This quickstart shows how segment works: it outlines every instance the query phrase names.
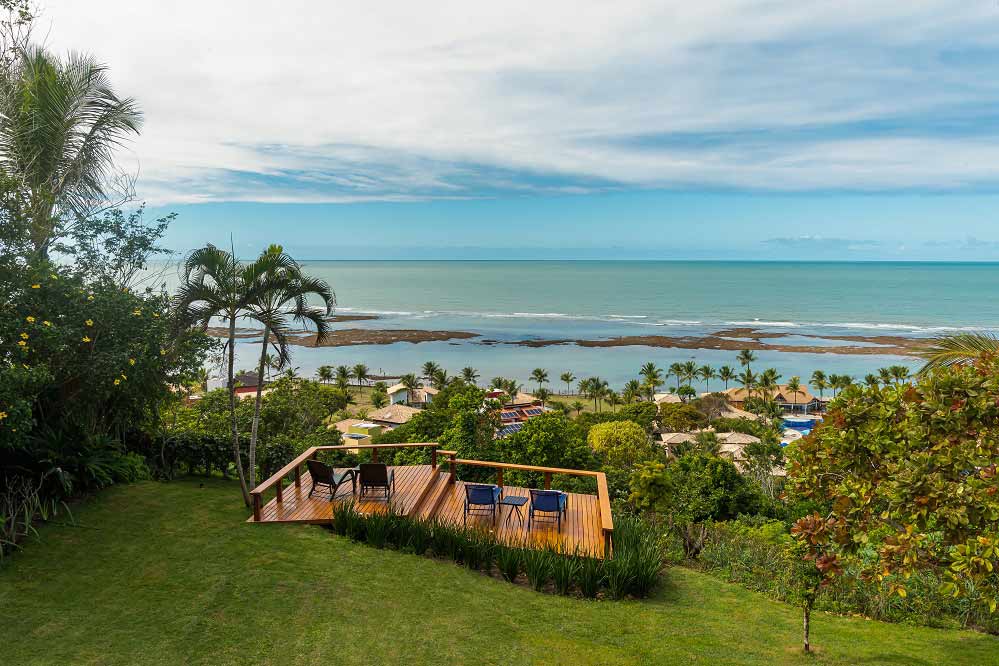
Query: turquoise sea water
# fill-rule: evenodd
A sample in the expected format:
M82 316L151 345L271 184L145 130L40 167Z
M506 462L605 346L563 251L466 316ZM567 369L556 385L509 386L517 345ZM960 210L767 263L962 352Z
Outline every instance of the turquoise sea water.
M377 321L342 323L339 327L402 328L466 331L482 335L468 341L313 349L295 348L294 364L307 374L320 365L365 363L373 370L389 374L416 371L424 361L434 360L453 373L470 364L486 379L499 375L525 380L535 366L547 368L552 379L567 369L581 376L599 375L617 387L636 375L639 365L650 360L664 367L676 361L735 365L735 352L638 347L584 348L572 344L534 349L502 344L482 344L483 340L608 338L623 335L699 335L740 325L794 334L779 341L785 344L816 344L814 336L834 334L930 336L950 331L973 329L999 330L999 265L962 263L689 262L537 261L521 262L309 261L306 270L331 282L338 296L338 313L377 314ZM815 369L861 376L883 365L902 362L917 368L918 361L896 357L761 352L758 367L774 366L786 377L796 374L806 377ZM241 364L249 366L253 357L248 345L240 344Z

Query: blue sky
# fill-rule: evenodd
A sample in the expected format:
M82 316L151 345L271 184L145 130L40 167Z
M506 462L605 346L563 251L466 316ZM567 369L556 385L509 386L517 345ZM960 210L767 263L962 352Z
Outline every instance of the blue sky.
M110 65L117 90L136 97L147 114L143 135L121 155L124 167L139 173L138 190L153 212L178 211L169 241L180 250L232 238L247 254L276 241L304 258L618 258L999 260L999 77L999 4L984 2L688 2L330 3L288 2L276 13L271 3L142 3L54 0L44 7L45 34L53 49L88 49Z

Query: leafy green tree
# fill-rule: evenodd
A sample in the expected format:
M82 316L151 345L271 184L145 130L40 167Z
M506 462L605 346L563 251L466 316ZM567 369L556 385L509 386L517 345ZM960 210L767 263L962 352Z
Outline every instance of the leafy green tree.
M674 362L669 367L669 374L675 377L677 382L676 389L679 390L684 373L684 367L682 363Z
M359 389L369 378L369 369L364 363L358 363L352 367L352 375L357 381Z
M349 388L351 379L353 378L353 373L351 367L344 365L340 365L335 368L335 383L340 390L345 391Z
M696 396L696 391L688 384L681 386L677 393L686 403Z
M429 382L433 377L440 369L440 366L436 363L432 361L428 361L423 364L422 371L423 378Z
M703 365L697 370L697 374L700 379L705 382L705 391L710 393L710 388L709 384L710 380L715 378L718 376L716 371L710 365Z
M543 388L539 388L535 395L536 398L541 401L543 407L548 400L549 400L551 396L551 392L547 389Z
M610 421L592 426L587 435L587 442L592 450L603 458L609 466L629 470L639 463L654 459L657 455L657 451L652 445L649 436L642 427L631 421Z
M980 332L970 332L938 337L930 341L918 351L918 355L925 360L924 367L920 369L919 374L925 374L935 369L955 365L971 365L983 357L999 355L999 338L990 333Z
M743 386L747 393L747 398L751 397L757 382L757 376L747 367L737 378L738 382Z
M787 477L796 495L819 505L822 511L797 521L795 533L812 558L823 557L827 571L837 571L840 564L851 563L863 573L879 576L903 597L909 576L928 567L944 575L948 591L957 596L971 593L994 610L999 602L999 477L995 471L999 453L999 366L994 358L987 357L972 364L933 369L919 378L916 384L864 390L854 385L843 390L822 427L794 444Z
M375 409L380 409L388 405L389 399L387 394L385 391L373 390L370 397L372 405Z
M503 462L575 469L594 469L595 463L586 441L583 428L562 414L547 412L526 422L521 430L506 437L500 450ZM538 487L542 480L540 473L519 472L510 475L513 483L530 487ZM572 479L563 479L557 476L559 483L573 483Z
M416 375L412 373L404 374L400 379L400 383L407 391L406 405L411 405L413 394L422 386Z
M580 415L585 408L585 404L579 400L575 400L571 405L571 409L576 412L577 416Z
M792 376L789 380L786 386L788 391L791 393L792 403L792 410L796 409L797 399L797 393L801 391L802 387L801 386L800 377L796 376Z
M747 370L750 370L750 364L754 362L757 358L753 351L745 349L740 351L737 357L739 364Z
M563 372L560 376L560 380L566 384L566 395L569 395L571 392L571 385L576 379L575 375L571 372L567 371L568 372Z
M715 520L731 520L743 513L754 513L760 505L760 496L729 460L699 453L692 453L683 456L668 464L653 462L638 465L632 478L630 501L637 509L663 514L671 530L682 540L686 558L696 558L703 547L707 533L705 522Z
M642 396L642 387L638 380L634 379L626 383L622 392L622 398L625 403L631 403Z
M319 381L325 384L328 384L332 382L334 376L332 367L328 365L321 365L317 370L317 377Z
M434 373L431 379L431 387L439 391L442 390L448 385L449 379L447 371L442 368L437 368Z
M689 403L664 403L658 405L658 421L663 432L689 432L706 426L708 422L707 417L693 405Z
M47 256L50 245L78 219L90 217L106 204L113 187L115 149L140 132L142 113L133 99L119 96L110 84L107 68L89 55L71 54L62 60L39 46L26 46L5 76L0 77L0 163L4 172L16 176L27 195L31 222L30 237L35 252L43 257Z

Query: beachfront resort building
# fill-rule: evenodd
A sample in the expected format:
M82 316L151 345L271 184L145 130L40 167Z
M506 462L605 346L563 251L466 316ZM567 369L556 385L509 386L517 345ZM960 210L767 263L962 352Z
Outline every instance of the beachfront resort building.
M331 425L341 432L346 442L357 444L370 444L373 437L381 433L390 431L407 422L421 410L405 405L392 405L370 412L365 419L353 418L343 419Z
M780 408L786 412L800 412L805 413L821 411L826 403L810 393L804 385L797 391L791 392L785 383L765 393L762 389L754 388L751 393L753 397L767 397L777 403ZM742 409L750 393L745 387L735 387L721 392L736 409Z
M499 416L501 424L496 434L497 438L502 438L519 431L529 420L544 413L548 410L539 399L528 393L518 392L516 396L505 401L499 411ZM499 395L487 394L487 399L502 399L506 395L499 391Z
M411 391L402 384L394 384L387 391L391 405L407 405L419 408L424 408L431 402L433 398L438 392L438 390L430 387L421 387Z
M235 394L237 399L243 399L251 397L255 397L258 386L261 382L257 372L243 372L234 376ZM263 383L264 388L261 391L261 395L265 395L271 391L266 388L266 382Z
M744 470L746 457L745 450L747 446L761 441L758 437L743 433L733 432L719 433L709 429L690 432L678 432L660 433L659 440L669 456L674 456L678 446L686 444L695 444L698 433L705 432L714 432L719 445L718 450L719 455L732 461L740 470Z

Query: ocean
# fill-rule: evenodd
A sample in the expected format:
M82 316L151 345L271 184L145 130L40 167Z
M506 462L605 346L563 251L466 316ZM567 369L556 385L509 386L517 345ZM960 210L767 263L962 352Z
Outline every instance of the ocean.
M692 359L699 364L738 366L735 351L631 346L593 348L567 344L532 348L503 343L531 340L601 340L625 335L700 336L726 329L751 327L765 333L783 334L782 345L865 345L821 338L828 335L925 337L962 330L999 330L999 265L982 263L936 263L595 261L307 261L302 264L306 272L329 281L337 295L339 314L375 315L378 319L337 323L338 328L413 329L471 332L480 337L463 340L322 348L295 347L293 363L304 374L312 374L318 366L363 363L379 375L416 372L425 361L436 361L452 374L473 365L485 381L494 376L512 377L526 383L533 367L547 368L555 390L559 373L571 371L578 377L598 375L617 388L636 376L640 365L651 360L662 367ZM918 359L882 354L860 355L763 350L753 368L775 367L786 378L794 374L806 379L815 369L860 377L885 365L902 364L917 369ZM238 344L240 367L251 367L257 345Z

